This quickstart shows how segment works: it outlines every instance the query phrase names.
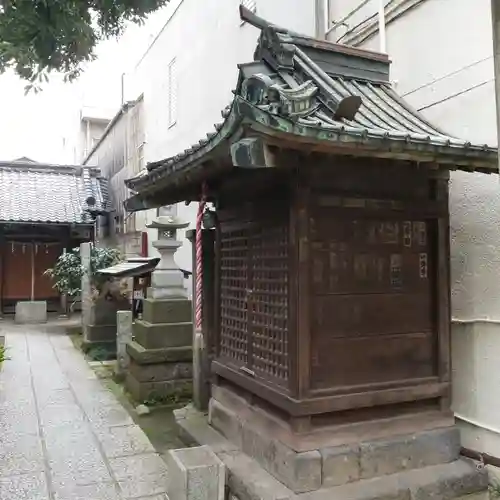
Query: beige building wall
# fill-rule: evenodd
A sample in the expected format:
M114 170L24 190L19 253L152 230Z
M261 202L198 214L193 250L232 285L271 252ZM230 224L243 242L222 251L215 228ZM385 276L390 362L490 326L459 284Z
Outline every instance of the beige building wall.
M462 445L500 457L500 400L498 393L500 386L500 187L497 175L453 172L450 185L452 310L453 408L462 431ZM434 123L454 135L476 142L497 145L497 137L490 0L395 0L402 14L391 19L387 27L387 50L392 61L391 77L399 94ZM380 49L376 20L344 38L353 42L361 40L360 46L374 50Z

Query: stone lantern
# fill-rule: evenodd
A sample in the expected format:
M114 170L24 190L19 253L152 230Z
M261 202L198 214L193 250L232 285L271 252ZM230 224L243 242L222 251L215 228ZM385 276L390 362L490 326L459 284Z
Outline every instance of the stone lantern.
M193 333L192 304L188 297L184 282L184 276L174 259L175 252L182 244L177 238L177 231L187 227L189 223L182 221L174 215L161 215L146 227L158 230L158 238L153 244L160 254L161 259L152 275L151 286L143 303L143 318L136 321L133 328L134 338L127 346L127 351L130 356L129 371L126 378L126 387L136 400L141 401L153 398L161 399L175 395L177 398L190 397L192 392L192 337Z
M184 276L182 272L175 262L174 257L176 251L183 244L177 238L177 230L187 228L190 223L180 220L178 217L171 215L159 216L150 224L146 226L152 229L156 229L158 233L158 238L153 244L160 254L161 259L152 275L152 287L147 296L153 299L172 299L176 298L183 299L187 298L187 293L184 283Z

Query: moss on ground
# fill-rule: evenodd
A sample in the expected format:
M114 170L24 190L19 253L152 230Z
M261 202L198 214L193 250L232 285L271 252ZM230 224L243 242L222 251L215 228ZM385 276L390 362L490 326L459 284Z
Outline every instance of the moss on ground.
M114 395L131 416L135 423L141 427L155 448L162 456L172 449L187 447L179 438L175 421L173 410L187 404L190 400L190 394L180 394L169 398L153 397L144 403L152 410L150 414L139 416L135 410L135 403L131 396L115 378L113 365L102 361L98 353L84 352L83 347L83 340L81 331L73 332L69 335L74 345L85 357L88 362L100 361L102 363L90 365L100 380Z
M124 388L124 387L115 381L112 370L108 370L108 377L101 377L101 382L115 395L118 400L129 413L136 424L139 425L148 437L155 448L161 455L165 455L169 450L173 449L182 448L187 446L179 439L173 411L174 409L187 403L179 403L162 406L157 405L153 407L150 414L139 416L135 410L135 405L130 395ZM104 371L99 370L102 374Z

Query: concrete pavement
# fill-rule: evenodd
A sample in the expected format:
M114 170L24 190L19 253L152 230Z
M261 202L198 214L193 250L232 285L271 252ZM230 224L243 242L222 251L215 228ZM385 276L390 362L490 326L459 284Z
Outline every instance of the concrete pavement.
M116 500L133 499L166 500L166 466L143 432L134 422L112 393L102 385L81 354L74 347L69 337L48 326L18 326L3 321L0 325L0 333L5 334L10 361L5 362L0 373L0 500Z

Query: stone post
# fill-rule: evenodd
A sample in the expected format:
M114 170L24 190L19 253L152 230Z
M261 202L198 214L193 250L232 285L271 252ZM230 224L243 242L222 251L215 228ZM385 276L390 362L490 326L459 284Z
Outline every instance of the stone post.
M226 472L224 464L208 446L197 447L184 449L170 450L167 456L167 467L169 472L168 491L169 500L224 500L225 496L225 486Z
M91 278L90 274L91 270L91 243L87 242L80 245L81 262L84 272L83 271L82 282L81 304L82 310L82 318L83 338L84 342L88 342L89 327L91 320L92 293L91 288Z
M130 360L127 350L127 344L132 341L133 315L132 311L117 311L117 354L116 375L120 378L124 377L129 366Z
M143 303L143 318L134 323L134 340L128 344L127 349L131 359L126 379L126 388L137 401L144 401L151 398L162 399L174 396L178 399L192 396L192 305L184 285L184 275L175 263L174 254L182 244L176 237L178 229L187 227L188 223L181 221L176 216L159 216L148 228L158 229L158 240L152 244L160 254L161 259L152 275L151 286Z

